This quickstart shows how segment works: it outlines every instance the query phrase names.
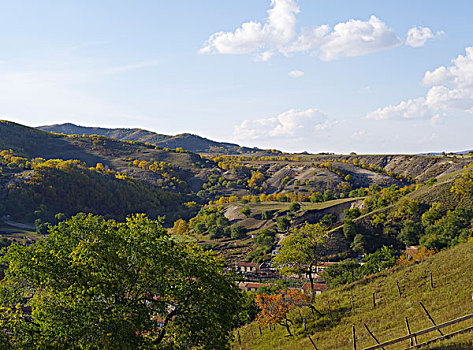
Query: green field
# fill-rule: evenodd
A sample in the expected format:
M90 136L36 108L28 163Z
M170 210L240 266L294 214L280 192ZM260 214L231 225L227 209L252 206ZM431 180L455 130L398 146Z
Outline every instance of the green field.
M35 231L27 230L12 226L4 224L0 224L0 238L4 238L20 240L24 238L25 237L33 240L37 240L41 238L42 236L37 234Z
M288 210L292 203L284 202L271 202L249 203L245 204L239 203L233 203L229 204L243 207L247 206L256 212L271 211L284 211ZM321 210L329 208L337 205L362 199L362 197L358 198L347 198L332 200L324 202L314 203L308 203L304 202L300 203L301 205L301 210Z

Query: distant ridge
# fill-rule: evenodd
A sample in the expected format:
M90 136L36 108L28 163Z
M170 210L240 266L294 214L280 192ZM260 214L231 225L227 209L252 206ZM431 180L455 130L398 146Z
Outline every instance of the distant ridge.
M188 151L195 153L218 154L226 154L224 155L235 154L256 153L266 152L260 149L256 148L243 147L236 144L214 141L194 134L184 133L172 136L157 133L137 128L111 128L89 127L80 126L70 123L59 124L36 127L43 131L69 135L101 135L121 141L136 141L153 144L160 147L174 149L180 147Z

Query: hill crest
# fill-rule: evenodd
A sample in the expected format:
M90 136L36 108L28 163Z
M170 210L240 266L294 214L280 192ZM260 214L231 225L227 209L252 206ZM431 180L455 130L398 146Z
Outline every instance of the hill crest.
M169 135L161 134L139 128L114 128L92 127L81 126L70 123L38 126L37 129L48 132L70 135L97 135L104 136L121 141L136 141L146 143L150 143L160 147L165 147L174 149L179 147L194 153L231 155L229 154L241 154L259 152L265 152L257 148L244 147L233 143L214 141L198 135L190 133L182 133L175 135Z

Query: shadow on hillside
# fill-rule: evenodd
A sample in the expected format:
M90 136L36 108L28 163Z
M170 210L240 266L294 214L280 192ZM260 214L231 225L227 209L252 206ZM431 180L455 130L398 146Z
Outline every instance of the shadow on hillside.
M315 313L309 319L308 317L308 322L307 327L309 332L314 333L322 331L331 329L335 325L339 324L343 318L351 313L351 308L347 307L341 307L332 309L332 314L326 313L322 314L322 315ZM300 322L300 326L302 326L302 320L295 320Z

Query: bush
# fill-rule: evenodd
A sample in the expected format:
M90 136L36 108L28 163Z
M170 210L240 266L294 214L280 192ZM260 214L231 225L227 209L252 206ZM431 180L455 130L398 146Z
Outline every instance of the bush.
M235 226L231 226L231 238L234 239L242 239L246 238L247 229L244 226L240 225L233 225Z
M300 210L301 209L301 205L299 203L295 202L290 205L289 210L292 212L296 212Z

